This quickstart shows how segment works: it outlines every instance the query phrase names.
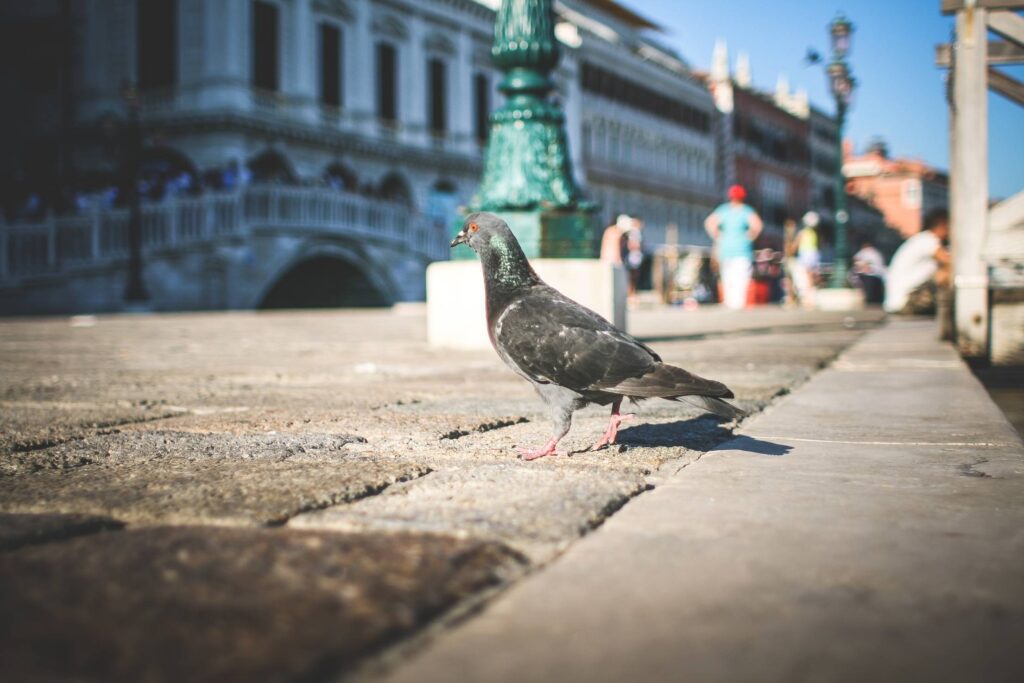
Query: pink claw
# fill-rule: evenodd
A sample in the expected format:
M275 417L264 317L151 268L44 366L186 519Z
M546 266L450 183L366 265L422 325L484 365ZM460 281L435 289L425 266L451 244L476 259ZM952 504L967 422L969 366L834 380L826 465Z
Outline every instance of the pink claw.
M541 457L558 454L556 450L557 443L557 439L552 438L542 447L538 449L531 449L520 447L516 449L523 457L524 460L530 461Z

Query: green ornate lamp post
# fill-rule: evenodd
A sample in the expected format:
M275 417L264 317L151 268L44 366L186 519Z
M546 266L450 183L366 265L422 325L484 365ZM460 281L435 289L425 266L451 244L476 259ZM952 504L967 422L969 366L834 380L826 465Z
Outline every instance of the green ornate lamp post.
M846 60L854 27L852 23L840 13L829 25L832 48L832 59L826 67L829 88L836 101L838 166L836 171L835 192L836 209L835 214L835 263L830 284L830 288L843 288L847 287L849 249L848 244L848 226L849 216L846 206L846 184L843 172L843 133L847 112L852 100L852 96L856 83Z
M593 254L593 208L584 201L574 179L565 131L565 118L560 106L548 98L554 86L550 76L559 59L559 45L554 34L555 19L551 0L503 0L496 19L492 58L505 75L499 87L506 96L506 103L491 115L482 182L471 203L471 209L497 212L509 223L529 257L590 258Z

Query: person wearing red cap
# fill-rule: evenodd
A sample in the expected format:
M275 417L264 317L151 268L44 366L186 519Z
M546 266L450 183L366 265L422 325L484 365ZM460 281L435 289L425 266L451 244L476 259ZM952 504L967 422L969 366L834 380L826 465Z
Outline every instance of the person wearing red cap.
M719 265L719 271L723 286L724 304L731 309L743 309L746 304L753 258L753 244L763 227L763 222L753 208L745 204L746 190L740 185L732 185L728 191L729 201L716 208L705 221L705 228L714 243L714 249Z

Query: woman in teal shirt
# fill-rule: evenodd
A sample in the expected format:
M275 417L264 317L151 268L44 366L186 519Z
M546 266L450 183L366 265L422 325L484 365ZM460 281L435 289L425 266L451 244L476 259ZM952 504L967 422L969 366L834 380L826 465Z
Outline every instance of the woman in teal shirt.
M719 265L719 271L723 286L724 302L729 309L741 309L745 307L751 274L753 255L753 243L763 228L763 222L754 209L743 202L746 196L745 188L734 184L728 191L729 202L721 204L706 218L705 227L713 242Z

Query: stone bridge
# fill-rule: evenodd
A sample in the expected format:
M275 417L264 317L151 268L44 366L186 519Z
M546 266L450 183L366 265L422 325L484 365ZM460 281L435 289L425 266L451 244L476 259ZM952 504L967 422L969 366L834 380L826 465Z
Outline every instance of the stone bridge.
M388 305L397 301L424 299L424 271L430 262L447 258L447 228L400 203L377 200L331 189L257 185L226 193L211 193L193 198L178 198L142 206L144 277L154 310L244 309L325 306ZM88 214L48 218L40 222L0 224L0 314L99 312L121 310L129 260L129 213L127 209L95 210Z

